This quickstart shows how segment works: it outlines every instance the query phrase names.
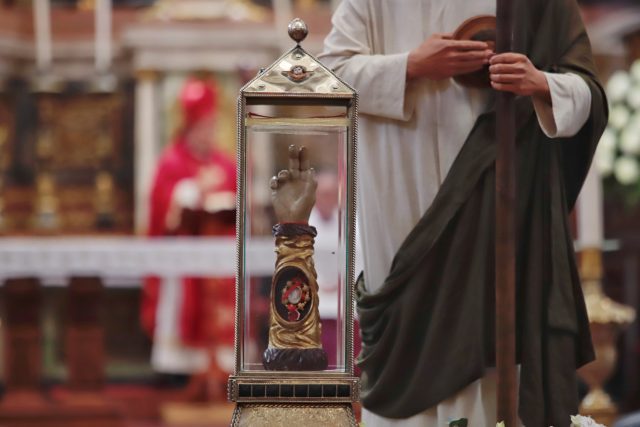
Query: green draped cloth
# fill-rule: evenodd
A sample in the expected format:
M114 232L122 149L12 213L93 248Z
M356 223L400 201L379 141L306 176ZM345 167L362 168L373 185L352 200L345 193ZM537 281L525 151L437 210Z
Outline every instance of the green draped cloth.
M368 410L388 418L405 418L419 413L454 395L474 381L483 377L486 369L495 366L495 167L496 147L495 111L480 116L469 135L433 203L400 247L382 289L369 294L361 281L358 286L358 308L364 348L358 360L362 373L362 402ZM608 113L605 95L597 78L589 42L575 0L514 0L516 4L515 51L526 54L539 69L561 73L574 73L584 78L592 94L591 116L575 137L551 140L541 131L530 97L518 97L515 102L517 131L517 358L520 365L519 416L527 427L567 426L578 408L576 368L594 359L586 310L577 269L568 219L588 170L598 141L605 127Z

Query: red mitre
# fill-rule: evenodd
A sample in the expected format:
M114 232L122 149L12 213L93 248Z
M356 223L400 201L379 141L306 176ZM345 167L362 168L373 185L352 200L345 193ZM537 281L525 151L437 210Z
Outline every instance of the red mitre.
M216 112L217 102L217 92L214 86L208 82L196 79L189 79L184 86L180 94L179 100L183 115L184 125L187 128L193 125L201 119Z

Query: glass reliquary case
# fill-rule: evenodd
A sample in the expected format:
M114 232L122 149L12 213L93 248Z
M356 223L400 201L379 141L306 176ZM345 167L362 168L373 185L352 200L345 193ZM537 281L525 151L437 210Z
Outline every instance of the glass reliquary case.
M359 382L354 373L354 315L355 189L357 102L357 93L299 45L307 33L306 25L297 18L289 24L289 34L298 44L243 87L238 100L238 159L239 175L237 241L238 245L235 370L229 381L229 399L238 403L233 423L238 425L243 406L246 413L251 405L273 403L299 404L301 408L343 408L350 413L352 402L358 399Z

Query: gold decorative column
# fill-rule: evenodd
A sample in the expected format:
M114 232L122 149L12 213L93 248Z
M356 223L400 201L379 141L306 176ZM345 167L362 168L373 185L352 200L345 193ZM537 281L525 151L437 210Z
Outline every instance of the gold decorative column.
M47 233L53 232L59 228L59 222L58 209L59 201L56 192L56 185L55 178L51 169L51 165L54 152L54 139L51 128L52 117L54 113L53 99L49 99L49 95L42 95L46 98L41 98L38 104L40 117L38 136L36 143L37 173L36 182L36 197L34 213L32 221L34 229Z
M592 416L597 422L609 426L614 424L618 414L616 406L604 389L604 385L613 373L617 362L617 355L616 342L620 332L627 326L634 321L636 313L633 308L617 303L606 296L603 291L602 284L603 271L602 266L602 254L600 248L585 248L580 255L580 266L585 298L596 356L596 360L580 369L579 374L589 388L589 392L580 404L580 414Z
M115 190L114 179L111 166L113 157L113 142L109 129L109 119L111 111L114 107L115 98L112 102L108 102L105 107L107 111L100 111L104 116L101 120L100 128L96 144L96 157L97 169L95 179L95 204L96 226L99 229L110 229L114 227L115 223Z
M58 199L56 193L56 186L53 175L47 172L42 172L37 175L36 188L37 196L33 224L34 228L42 232L52 232L59 227L58 208Z
M114 191L114 180L112 174L106 171L101 171L96 174L95 183L95 195L96 225L98 229L108 229L113 227L115 222Z

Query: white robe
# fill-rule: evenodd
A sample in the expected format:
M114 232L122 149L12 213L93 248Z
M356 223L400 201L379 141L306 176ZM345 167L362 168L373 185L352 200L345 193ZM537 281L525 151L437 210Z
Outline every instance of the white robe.
M486 14L495 15L496 0L344 0L334 14L332 31L325 40L325 50L319 58L359 92L358 205L360 233L366 286L371 293L380 288L388 274L392 260L403 240L429 207L478 116L491 107L492 91L463 88L451 80L432 81L427 78L406 82L406 65L409 52L434 33L451 33L465 20L476 15ZM367 426L444 426L452 419L467 418L472 426L495 426L495 377L491 372L454 396L416 416L403 420L386 419L364 409L363 420ZM551 137L573 136L587 120L590 109L591 94L585 82L577 75L546 74L550 87L553 107L541 102L535 102L537 115L545 133Z

